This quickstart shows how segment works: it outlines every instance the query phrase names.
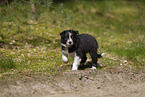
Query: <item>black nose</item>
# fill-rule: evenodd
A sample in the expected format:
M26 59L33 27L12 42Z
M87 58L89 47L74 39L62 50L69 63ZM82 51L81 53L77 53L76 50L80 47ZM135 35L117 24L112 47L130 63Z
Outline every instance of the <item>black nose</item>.
M68 42L70 44L73 42L70 42L72 41Z

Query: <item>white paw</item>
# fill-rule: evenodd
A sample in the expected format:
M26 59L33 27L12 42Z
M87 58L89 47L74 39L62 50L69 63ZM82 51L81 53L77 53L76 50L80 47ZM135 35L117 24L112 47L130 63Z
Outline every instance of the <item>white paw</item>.
M77 64L73 64L72 70L78 70L78 65Z
M62 58L64 62L68 62L68 58L64 55L62 55Z
M107 53L102 53L101 56L104 57L104 55Z
M98 68L94 67L96 66L92 66L91 70L92 68L93 70Z
M72 68L72 70L79 70L76 68Z

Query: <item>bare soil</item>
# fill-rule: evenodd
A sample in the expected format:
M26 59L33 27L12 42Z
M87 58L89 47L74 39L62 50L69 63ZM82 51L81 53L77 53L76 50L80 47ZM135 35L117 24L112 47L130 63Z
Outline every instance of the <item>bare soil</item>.
M19 76L13 78L5 79L0 79L0 97L145 97L145 70L133 70L129 68L124 68L118 67L116 68L103 69L93 70L82 70L74 71L68 70L61 72L58 73L54 75L50 75L44 74L40 76L41 75L34 75L27 73L28 74L23 74Z

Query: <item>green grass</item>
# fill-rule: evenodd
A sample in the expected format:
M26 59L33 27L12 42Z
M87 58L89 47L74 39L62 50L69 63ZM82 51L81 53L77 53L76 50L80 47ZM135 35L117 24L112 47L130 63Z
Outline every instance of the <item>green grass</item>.
M3 72L4 72L10 69L16 68L16 64L15 63L12 59L7 57L2 57L1 55L0 60L0 73Z
M144 8L145 1L120 1L122 0L114 1L105 1L75 1L71 3L68 2L63 4L56 4L48 3L51 5L47 6L37 4L37 9L39 20L37 21L33 20L29 4L20 2L18 3L14 2L9 5L1 5L0 8L0 62L0 73L11 72L17 73L22 71L25 72L35 72L50 73L52 74L56 72L65 67L66 64L62 62L61 55L60 42L60 38L59 33L66 29L74 29L79 31L79 33L84 33L89 34L93 36L98 40L99 48L98 53L105 52L106 56L102 59L99 60L99 63L105 67L120 66L128 66L134 68L144 68L145 60L145 39L144 35L145 29L145 17L144 13L145 7ZM70 60L70 64L74 61Z

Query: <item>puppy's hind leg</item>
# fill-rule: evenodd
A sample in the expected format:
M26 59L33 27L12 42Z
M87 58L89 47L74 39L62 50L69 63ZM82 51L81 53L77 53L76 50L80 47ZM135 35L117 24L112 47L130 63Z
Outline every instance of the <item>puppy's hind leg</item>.
M92 50L89 52L92 59L92 68L90 69L97 69L98 63L97 65L98 58L97 60L98 56L97 52L98 51Z

